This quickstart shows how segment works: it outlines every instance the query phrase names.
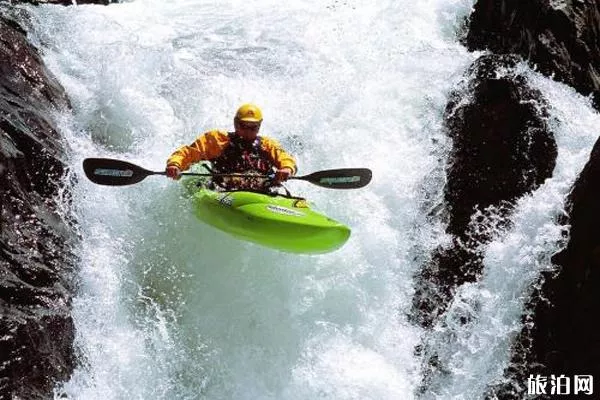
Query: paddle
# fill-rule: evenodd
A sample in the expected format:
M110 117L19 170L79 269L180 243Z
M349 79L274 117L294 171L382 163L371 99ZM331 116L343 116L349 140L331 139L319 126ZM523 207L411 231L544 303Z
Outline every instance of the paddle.
M151 171L126 161L103 158L86 158L83 162L83 166L85 174L92 182L103 185L118 186L136 184L151 175L166 175L166 171ZM371 170L364 168L345 168L343 169L338 169L319 171L303 176L293 176L288 179L303 180L325 188L338 189L352 189L364 187L371 181L372 175ZM240 174L217 174L203 173L183 172L182 175L189 176L210 176L245 177L248 175Z

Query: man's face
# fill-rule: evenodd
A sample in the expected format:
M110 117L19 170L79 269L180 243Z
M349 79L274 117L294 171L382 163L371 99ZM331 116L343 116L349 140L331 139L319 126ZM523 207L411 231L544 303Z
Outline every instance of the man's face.
M235 124L236 133L242 138L246 140L254 140L257 136L260 128L261 122L254 122L238 120Z

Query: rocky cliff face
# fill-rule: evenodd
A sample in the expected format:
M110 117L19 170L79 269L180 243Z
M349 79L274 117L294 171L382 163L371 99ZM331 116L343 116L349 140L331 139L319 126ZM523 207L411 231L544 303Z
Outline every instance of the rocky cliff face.
M423 267L418 276L413 316L422 326L431 327L452 299L456 286L477 280L482 271L483 250L493 234L509 228L511 212L515 201L525 194L534 190L550 176L555 164L557 150L553 135L546 124L545 103L539 92L529 87L524 78L514 71L519 58L512 56L487 55L478 59L467 73L464 86L452 92L445 114L445 128L454 143L446 170L445 202L448 222L446 232L452 236L452 243L436 250L431 262Z
M53 118L54 113L70 109L69 101L63 88L52 74L46 69L38 51L28 42L26 32L8 17L11 3L48 3L69 5L75 3L70 1L13 1L0 3L0 399L50 399L56 383L68 379L74 367L74 326L70 315L71 299L75 289L75 259L73 250L76 239L74 224L67 216L69 188L65 180L65 144L58 133ZM109 4L110 0L84 0L77 3Z
M600 227L600 190L600 142L597 142L584 169L578 177L566 202L569 215L560 222L571 225L567 248L552 258L557 272L542 277L540 285L530 300L523 318L526 324L514 346L511 366L505 372L507 380L504 384L490 388L489 398L522 399L526 391L527 378L531 373L547 376L564 374L572 378L575 374L600 377L600 347L600 332L590 324L600 313L600 301L597 292L600 282ZM466 42L471 49L488 49L494 52L519 54L544 73L572 86L584 95L592 94L596 108L600 109L600 3L596 0L555 1L545 0L524 1L511 0L479 0L475 8Z
M595 106L600 109L600 3L596 0L499 0L478 0L471 17L465 43L472 50L488 50L490 54L475 63L484 62L490 74L472 74L467 78L476 89L468 105L455 106L456 92L452 97L445 125L454 145L447 169L448 181L445 194L445 204L449 222L447 230L454 238L451 247L437 250L430 264L424 266L417 279L413 318L423 326L431 327L446 308L459 284L478 279L481 272L480 254L490 235L510 225L510 213L514 200L535 188L552 173L556 151L552 135L544 124L544 100L516 76L506 79L506 61L520 56L544 74L574 87L582 94L592 96ZM600 377L600 332L590 324L600 313L600 298L595 290L600 286L600 190L600 141L595 146L588 163L578 178L567 201L568 217L560 222L571 224L567 248L552 258L557 271L542 277L523 317L524 328L513 347L511 363L505 372L504 383L489 388L487 399L521 399L527 396L527 379L530 374L573 376L577 374ZM427 349L418 349L427 355L423 391L428 391L427 381L436 374L443 374L443 367ZM541 112L524 106L533 101L539 103ZM488 218L490 212L497 217Z
M558 153L553 134L547 123L546 102L538 91L531 88L516 68L519 57L512 55L491 55L480 56L467 72L464 84L452 93L445 113L444 128L452 140L452 148L446 169L447 182L444 193L445 214L447 221L446 233L453 239L449 244L436 249L430 260L417 274L411 319L425 328L432 328L437 324L445 324L444 315L459 285L479 280L483 272L483 256L487 245L494 236L500 235L511 227L511 216L517 199L536 189L552 174ZM432 394L437 390L429 384L436 376L445 374L445 369L434 350L423 344L417 350L424 358L422 392ZM455 313L452 317L467 324L472 316L466 312L459 315Z
M470 50L488 50L496 54L515 54L521 56L541 72L573 87L583 94L594 96L596 106L600 108L600 2L594 0L479 0L474 8L465 42Z
M73 323L70 314L71 294L73 290L73 256L70 243L74 240L72 229L61 216L62 201L57 196L63 188L62 179L65 173L65 149L52 120L52 113L69 107L69 102L61 86L45 68L36 50L27 42L25 33L13 22L0 17L0 317L0 398L20 398L27 399L46 398L51 391L56 380L66 379L72 370L74 361L72 344L74 337Z

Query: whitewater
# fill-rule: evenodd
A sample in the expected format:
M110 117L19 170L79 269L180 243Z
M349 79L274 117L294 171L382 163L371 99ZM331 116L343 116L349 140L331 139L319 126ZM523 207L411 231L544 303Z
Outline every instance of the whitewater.
M535 192L519 200L511 229L487 245L482 281L461 287L447 314L431 333L409 322L415 275L430 252L445 240L443 220L430 217L442 201L445 165L451 144L443 131L443 115L449 93L460 83L468 66L480 55L468 52L458 41L474 0L380 1L303 0L289 4L273 1L138 0L105 6L24 6L23 21L51 71L58 77L73 102L73 112L57 116L69 147L74 211L80 224L79 283L73 307L79 365L70 380L55 387L56 399L479 399L490 383L501 380L510 355L510 340L519 332L522 306L541 271L551 268L549 257L559 248L562 228L555 223L571 184L587 160L600 120L585 97L522 66L522 73L548 100L559 152L554 175ZM80 164L86 156L123 159L153 170L162 170L171 152L210 128L230 129L237 106L252 101L263 108L262 134L276 138L297 158L300 175L328 168L365 167L374 170L372 184L358 191L326 190L298 180L286 185L291 192L308 198L318 210L352 227L352 237L341 250L320 256L290 255L239 241L198 222L179 183L155 176L128 187L101 187L86 180ZM423 344L437 352L449 373L433 377L430 388L420 393L423 357L414 348ZM468 312L474 317L470 324L459 324L454 316Z

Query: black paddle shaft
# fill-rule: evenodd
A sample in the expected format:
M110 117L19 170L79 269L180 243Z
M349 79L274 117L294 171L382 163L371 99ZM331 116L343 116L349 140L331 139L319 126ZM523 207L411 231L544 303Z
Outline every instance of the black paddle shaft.
M139 182L151 175L166 175L166 171L151 171L129 162L120 160L105 158L86 158L83 162L83 168L86 175L92 182L103 185L116 186L131 185ZM334 189L353 189L366 186L371 180L372 176L371 170L364 168L346 168L344 169L338 169L319 171L313 173L305 176L291 177L289 179L294 179L307 181L322 187ZM184 172L182 175L193 176L221 176L244 177L247 175L239 174L217 174Z

